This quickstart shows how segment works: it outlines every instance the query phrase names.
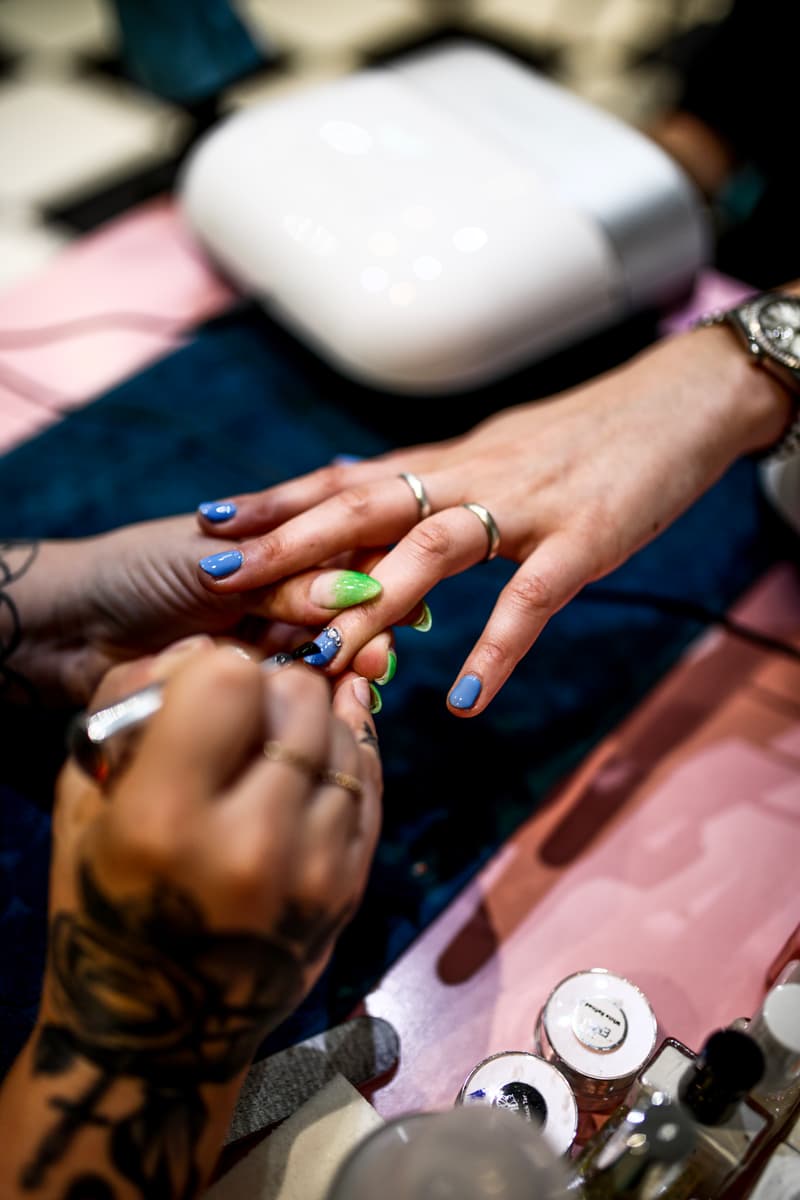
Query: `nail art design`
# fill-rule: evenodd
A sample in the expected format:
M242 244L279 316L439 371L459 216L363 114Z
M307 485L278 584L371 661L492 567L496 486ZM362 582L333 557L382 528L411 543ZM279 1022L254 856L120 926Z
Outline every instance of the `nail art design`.
M396 672L397 664L397 654L391 647L387 653L387 666L385 671L380 677L376 678L374 682L381 686L385 686L393 679Z
M465 710L473 707L482 690L482 683L476 675L466 674L459 679L453 688L448 698L450 705L456 709Z
M304 661L313 666L324 666L331 662L342 647L342 637L338 629L334 627L328 627L315 637L315 642L319 649L317 653L313 653L305 657Z
M427 603L423 602L421 615L416 621L412 623L412 628L422 633L427 632L432 628L432 613Z
M200 559L199 567L207 574L214 578L224 578L236 572L241 566L244 560L242 552L237 549L231 549Z
M204 502L198 505L198 512L207 520L216 523L227 521L237 514L237 507L235 503L231 501L220 501L218 502Z
M313 582L309 591L310 600L324 608L338 610L371 600L381 594L382 586L378 581L367 574L352 570L337 570L322 572Z
M320 653L320 648L317 642L306 642L296 648L290 652L282 651L276 653L265 660L265 665L271 668L281 666L302 659L307 659L309 656Z
M382 696L375 684L371 682L370 686L371 702L369 708L370 713L374 715L381 711L383 704Z

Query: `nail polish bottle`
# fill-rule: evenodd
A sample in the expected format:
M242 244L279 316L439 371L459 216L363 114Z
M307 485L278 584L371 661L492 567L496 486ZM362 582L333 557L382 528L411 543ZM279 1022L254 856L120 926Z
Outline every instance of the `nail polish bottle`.
M517 1114L542 1133L543 1138L556 1155L565 1156L570 1152L575 1139L578 1123L578 1108L571 1087L560 1071L540 1057L527 1051L507 1051L490 1056L479 1063L470 1071L456 1099L456 1105L466 1107L476 1106L503 1109Z
M764 1076L753 1092L754 1097L778 1119L792 1110L800 1098L800 961L793 961L787 965L763 999L759 1008L745 1027L747 1032L758 1044L764 1053L766 1065Z
M754 1178L748 1178L743 1189L726 1193L726 1200L742 1200L746 1197L750 1200L797 1200L800 1195L800 1117L790 1129L786 1137L774 1147L760 1173Z
M535 1047L539 1054L561 1071L571 1085L581 1113L610 1112L619 1104L655 1049L658 1029L655 1013L643 992L627 979L600 967L567 976L553 989L539 1013L534 1034Z
M695 1124L682 1107L661 1091L640 1095L639 1101L628 1110L625 1119L605 1141L589 1172L577 1170L574 1177L574 1186L582 1200L656 1200L679 1178L685 1162L695 1147Z
M773 1118L768 1141L763 1143L748 1165L735 1175L725 1192L726 1199L749 1195L749 1189L756 1179L762 1181L761 1189L764 1196L769 1182L788 1179L798 1167L799 1153L785 1161L788 1152L785 1147L787 1137L800 1138L800 993L800 961L791 961L775 980L751 1020L740 1019L734 1024L745 1031L759 1044L765 1059L765 1072L758 1084L752 1088L751 1097ZM791 1199L800 1198L800 1182ZM792 1134L785 1134L794 1121L797 1126ZM775 1195L780 1196L785 1189L782 1182Z
M716 1200L723 1188L739 1171L747 1166L767 1138L771 1124L771 1117L747 1095L758 1082L764 1072L764 1056L757 1044L744 1032L724 1028L710 1035L698 1056L675 1039L667 1038L636 1081L627 1100L586 1145L579 1159L580 1169L587 1178L592 1174L605 1145L616 1133L632 1108L643 1103L656 1091L664 1093L676 1101L695 1125L695 1146L670 1184L657 1193L659 1200Z
M463 1200L568 1200L566 1165L557 1158L540 1134L505 1112L483 1108L458 1108L448 1111L415 1113L391 1120L358 1143L339 1168L326 1200L419 1200L423 1197L456 1197Z

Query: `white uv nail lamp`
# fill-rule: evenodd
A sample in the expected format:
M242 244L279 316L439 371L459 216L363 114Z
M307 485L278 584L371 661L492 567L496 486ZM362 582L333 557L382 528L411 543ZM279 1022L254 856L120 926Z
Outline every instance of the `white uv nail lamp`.
M199 142L186 162L178 190L189 226L209 254L243 293L257 297L272 316L337 370L370 386L408 393L443 393L485 384L645 309L677 300L708 257L710 238L704 207L687 177L647 136L487 44L457 40L402 56L393 62L259 103L224 120Z

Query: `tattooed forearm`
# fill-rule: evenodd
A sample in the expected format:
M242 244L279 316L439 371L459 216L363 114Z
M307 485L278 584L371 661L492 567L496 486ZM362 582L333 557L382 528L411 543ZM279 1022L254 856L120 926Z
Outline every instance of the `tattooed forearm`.
M0 697L2 701L36 701L36 690L24 676L8 664L23 640L23 625L19 607L13 595L13 585L25 576L34 564L39 551L39 543L34 541L0 541Z
M19 1183L30 1192L40 1188L88 1130L102 1128L110 1177L127 1180L148 1200L173 1200L195 1196L204 1179L195 1152L208 1122L209 1085L229 1083L247 1066L264 1034L289 1013L303 992L304 972L330 934L331 924L318 912L302 912L288 905L271 938L244 931L211 931L193 898L163 882L141 899L114 900L85 865L80 873L80 910L57 913L50 928L49 1007L58 1016L43 1026L35 1048L34 1075L60 1077L60 1086L49 1105L59 1113L24 1169ZM127 1112L108 1102L108 1093L120 1079L127 1083ZM89 1079L83 1070L81 1088L68 1088L68 1074L79 1064L92 1066ZM91 1195L102 1196L105 1180L95 1175Z

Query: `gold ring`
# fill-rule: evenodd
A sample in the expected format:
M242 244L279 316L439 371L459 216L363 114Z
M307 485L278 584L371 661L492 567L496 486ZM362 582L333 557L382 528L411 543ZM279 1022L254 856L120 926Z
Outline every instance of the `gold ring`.
M345 772L329 768L321 769L307 756L276 740L269 740L263 744L263 755L267 760L291 766L305 774L312 782L341 787L359 798L363 793L363 786L359 778Z
M423 484L419 478L415 474L408 472L403 472L398 476L407 483L413 494L417 502L419 510L419 520L423 520L431 514L431 505Z
M319 778L322 783L340 787L352 793L355 796L360 798L363 793L363 786L361 782L357 777L342 771L331 769L326 769L320 773Z
M320 775L320 768L308 757L277 740L267 740L263 746L263 756L270 761L289 765L299 770L313 780L317 780Z
M482 562L491 560L497 555L500 541L500 532L490 512L482 505L475 503L465 503L461 505L476 515L483 525L487 534L488 542L487 552Z

